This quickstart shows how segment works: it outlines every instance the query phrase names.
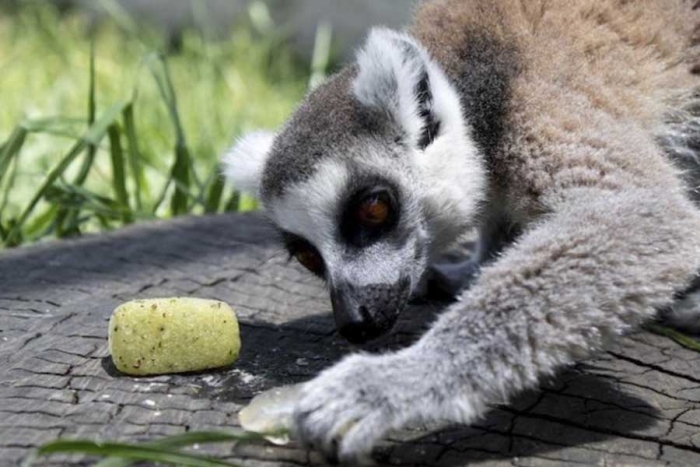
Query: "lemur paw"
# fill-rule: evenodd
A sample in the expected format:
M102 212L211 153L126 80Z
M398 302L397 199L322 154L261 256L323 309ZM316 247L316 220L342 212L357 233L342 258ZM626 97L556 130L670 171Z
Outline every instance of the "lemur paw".
M395 397L402 390L392 378L396 372L395 363L390 361L394 356L353 355L323 373L315 379L305 385L300 399L295 409L294 420L296 436L308 447L321 450L329 461L356 465L371 463L371 450L388 430L400 427L399 413L403 419L412 410Z

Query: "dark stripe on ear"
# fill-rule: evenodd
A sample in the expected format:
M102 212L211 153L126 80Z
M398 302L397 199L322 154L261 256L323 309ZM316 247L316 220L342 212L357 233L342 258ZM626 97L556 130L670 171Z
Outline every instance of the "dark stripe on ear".
M427 70L423 70L421 77L416 87L419 115L424 123L423 130L418 142L418 147L422 150L432 143L439 131L440 127L440 123L435 116L433 110L433 96L430 87L430 79Z

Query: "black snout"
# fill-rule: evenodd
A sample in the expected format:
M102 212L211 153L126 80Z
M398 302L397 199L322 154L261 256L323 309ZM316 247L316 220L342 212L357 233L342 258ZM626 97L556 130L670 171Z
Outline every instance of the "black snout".
M396 323L399 313L406 305L409 293L409 279L405 278L394 284L375 284L358 287L350 284L338 284L332 288L331 297L334 315L339 333L350 342L357 344L361 344L376 338L388 332Z

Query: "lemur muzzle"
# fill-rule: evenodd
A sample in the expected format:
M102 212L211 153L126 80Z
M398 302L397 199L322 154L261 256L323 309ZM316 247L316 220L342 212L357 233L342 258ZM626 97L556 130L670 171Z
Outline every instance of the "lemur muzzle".
M406 306L408 300L410 280L402 277L396 284L372 284L358 287L347 283L341 283L334 286L331 292L331 298L334 315L339 333L350 342L357 344L361 344L376 338L388 332L396 322L400 311Z

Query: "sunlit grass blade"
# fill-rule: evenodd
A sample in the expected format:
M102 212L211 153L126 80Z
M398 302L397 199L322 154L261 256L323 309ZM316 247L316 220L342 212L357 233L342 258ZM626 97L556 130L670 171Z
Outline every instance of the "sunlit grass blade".
M226 203L224 207L224 212L235 212L239 210L240 206L241 197L239 191L234 191L231 195L229 199Z
M96 106L95 65L95 42L94 38L90 43L89 76L87 107L87 120L88 128L94 124L96 112ZM59 208L56 218L56 228L58 237L74 236L80 234L78 222L79 212L70 211L63 208ZM79 186L84 184L93 166L97 150L97 144L89 143L87 149L83 162L73 183Z
M31 220L26 225L24 229L24 235L26 240L33 241L43 237L47 235L54 230L51 226L52 222L56 218L58 208L55 206L51 206L46 209L40 214L33 216Z
M121 131L116 123L109 126L108 131L108 135L110 143L110 151L112 166L112 179L113 189L116 199L124 210L122 219L125 224L133 222L133 218L129 213L129 196L126 188L125 157L121 144Z
M14 184L18 164L19 154L24 143L26 141L27 131L20 126L13 131L8 140L4 143L0 152L0 184L2 184L3 179L8 172L10 165L13 164L13 168L4 186L2 204L0 210L0 226L2 229L2 243L9 246L18 246L22 241L22 235L13 234L17 223L14 218L4 224L5 208L9 201L10 193Z
M312 59L311 70L311 76L309 82L309 88L314 89L325 80L331 57L332 35L332 27L329 22L323 21L318 24L315 37L315 41Z
M198 444L206 444L226 442L233 442L255 440L255 441L264 439L261 435L253 433L241 432L243 433L215 432L192 432L184 434L172 436L153 441L151 441L141 444L144 446L166 448L182 448ZM114 458L108 458L98 463L93 467L129 467L134 461L130 459Z
M241 197L238 204L238 210L242 212L251 211L258 209L258 203L256 199L251 196L243 194Z
M0 182L1 182L11 162L19 153L26 139L27 134L27 130L20 126L14 130L7 141L3 145L2 151L0 153Z
M96 214L95 217L97 219L103 230L109 230L111 227L111 225L106 217L106 216L100 214Z
M176 191L179 191L185 202L188 206L188 211L189 213L194 205L199 204L203 204L201 197L196 195L189 190L187 186L181 183L173 177L172 170L171 170L170 175L163 186L160 193L151 209L152 215L157 215L160 208L172 190L172 196L174 197ZM173 199L171 197L171 205ZM171 215L172 213L172 207L171 209Z
M138 145L138 140L134 120L134 107L132 102L123 110L123 115L124 129L128 145L128 151L129 165L133 179L134 185L134 195L136 208L140 211L143 209L142 192L147 189L146 182L142 165L140 161L140 155Z
M9 201L10 195L15 185L19 164L19 158L13 158L11 166L8 170L9 174L5 183L2 190L2 199L0 202L0 219L1 221L8 205Z
M190 186L190 174L192 163L184 132L179 115L177 101L166 59L159 55L157 60L150 60L148 63L161 95L166 106L176 135L175 152L175 159L170 172L170 177L176 184L170 202L171 213L175 216L187 213L188 209L187 196L186 192ZM159 69L156 64L160 65Z
M55 117L35 118L24 120L21 126L30 133L38 133L47 134L74 139L78 139L83 131L86 122L85 118L75 118L56 116Z
M6 233L5 233L3 241L7 247L14 247L19 245L23 243L24 239L23 233L17 227L18 223L16 219L13 218L8 221L7 225L4 229Z
M208 190L205 202L205 213L214 213L218 212L220 207L225 185L225 181L219 164L217 166L213 172L208 183Z
M122 111L126 104L117 104L108 109L98 121L87 131L82 139L78 141L54 168L50 170L48 174L33 197L24 209L18 220L16 225L10 230L5 241L6 244L13 243L20 234L20 230L31 214L38 203L44 195L46 190L62 175L71 164L83 151L89 144L97 145L106 132L109 125L111 125Z
M96 98L95 94L96 90L95 85L95 43L93 39L91 43L89 69L88 109L88 115L87 122L89 127L94 124L96 112ZM89 144L84 161L78 174L74 181L75 184L82 185L85 181L93 164L97 148L97 144Z
M185 184L182 180L175 179L189 188L190 183L189 176L190 172L195 183L199 185L200 189L202 188L201 182L197 179L197 175L193 168L194 166L189 150L185 134L180 117L178 103L168 63L165 57L161 57L161 61L163 70L164 83L169 99L166 103L170 110L171 119L177 136L176 146L185 152L177 153L183 157L182 164L187 163L187 170L188 178Z
M162 447L133 445L124 443L101 442L74 440L58 440L47 444L38 449L37 456L61 453L79 453L89 455L118 457L140 461L147 461L187 467L236 467L238 465L218 460L207 456L178 452L179 451Z
M77 185L72 185L57 183L47 189L45 193L45 199L49 202L55 205L72 209L77 212L82 210L103 216L111 220L123 219L126 216L131 216L130 210L119 202L111 198L97 194Z
M0 203L0 223L5 215L7 206L9 202L11 192L15 184L19 163L19 153L26 138L26 133L22 128L18 128L13 133L10 138L2 147L0 151L0 184L3 188L2 193L2 200ZM3 241L6 237L8 232L4 232L3 237ZM3 184L3 180L7 174L7 178Z
M166 197L171 184L172 184L172 177L169 177L163 187L152 208L152 213L154 216L158 214L158 212Z
M189 162L189 152L186 146L178 144L175 151L176 157L171 173L171 177L175 183L175 188L171 200L171 209L172 215L176 216L188 213L187 191L190 179L189 176L190 169Z
M68 206L61 204L56 204L57 209L53 225L53 230L58 238L64 238L78 236L81 234L79 223L80 211L68 209Z
M161 54L156 54L147 62L158 87L161 97L165 104L172 122L176 137L176 142L185 145L185 136L178 110L178 106L176 97L166 58Z
M656 334L668 337L680 345L694 351L700 352L700 342L680 332L668 327L655 323L648 323L645 327L650 331Z

